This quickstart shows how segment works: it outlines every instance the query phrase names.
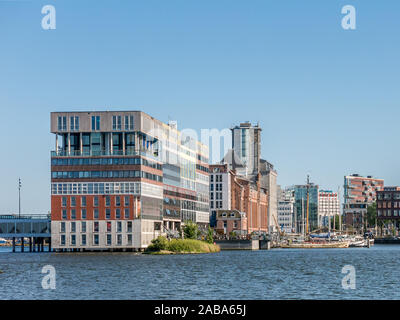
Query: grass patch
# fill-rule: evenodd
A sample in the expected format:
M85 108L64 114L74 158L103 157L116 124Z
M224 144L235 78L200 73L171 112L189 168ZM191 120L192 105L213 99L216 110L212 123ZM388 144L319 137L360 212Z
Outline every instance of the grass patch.
M151 245L146 249L145 253L156 254L168 254L203 253L214 253L220 251L220 247L217 245L209 243L204 241L189 239L173 239L169 241L163 237L159 237L153 240Z

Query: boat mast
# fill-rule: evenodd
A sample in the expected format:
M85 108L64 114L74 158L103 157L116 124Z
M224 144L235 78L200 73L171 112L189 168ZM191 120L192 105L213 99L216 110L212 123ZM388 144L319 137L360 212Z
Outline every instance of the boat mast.
M307 175L307 195L306 212L306 236L309 232L309 175Z

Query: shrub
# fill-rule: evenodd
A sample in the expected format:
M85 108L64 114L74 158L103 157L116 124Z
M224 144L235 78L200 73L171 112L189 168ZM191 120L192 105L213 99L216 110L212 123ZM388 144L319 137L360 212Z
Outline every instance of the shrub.
M187 239L197 239L199 234L199 232L198 225L195 223L191 221L187 221L184 227L184 237Z
M152 244L148 246L147 250L150 251L156 251L167 250L168 248L168 241L165 237L161 236L160 236L155 239L151 240Z
M214 242L213 235L213 230L209 227L208 227L206 239L207 242L211 244Z

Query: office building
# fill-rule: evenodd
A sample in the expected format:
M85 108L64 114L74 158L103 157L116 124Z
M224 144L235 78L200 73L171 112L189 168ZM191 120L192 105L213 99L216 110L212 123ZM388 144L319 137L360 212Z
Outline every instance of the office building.
M51 155L51 189L52 247L58 250L66 249L89 250L136 250L146 248L154 238L160 235L176 236L184 223L189 220L196 222L205 227L208 223L208 147L181 135L175 123L166 124L140 111L105 111L103 112L51 112L51 131L55 136L55 149Z

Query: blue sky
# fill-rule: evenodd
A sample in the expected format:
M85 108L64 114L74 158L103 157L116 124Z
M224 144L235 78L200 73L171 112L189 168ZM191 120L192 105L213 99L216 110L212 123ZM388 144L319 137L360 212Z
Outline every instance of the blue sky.
M50 152L54 147L54 138L49 132L49 112L66 110L142 110L161 120L176 119L180 128L225 128L246 120L257 122L262 126L262 156L273 163L278 171L278 183L284 186L305 182L307 172L313 181L326 189L334 189L343 184L343 175L356 173L384 178L386 185L400 185L399 160L400 156L398 124L400 118L399 59L400 1L319 1L216 0L76 1L8 1L0 0L0 142L1 154L0 213L16 212L18 208L17 180L20 175L23 181L22 212L47 212L50 208ZM356 7L357 30L344 30L341 26L341 8L348 3ZM56 30L42 30L41 25L41 7L50 3L56 7Z

